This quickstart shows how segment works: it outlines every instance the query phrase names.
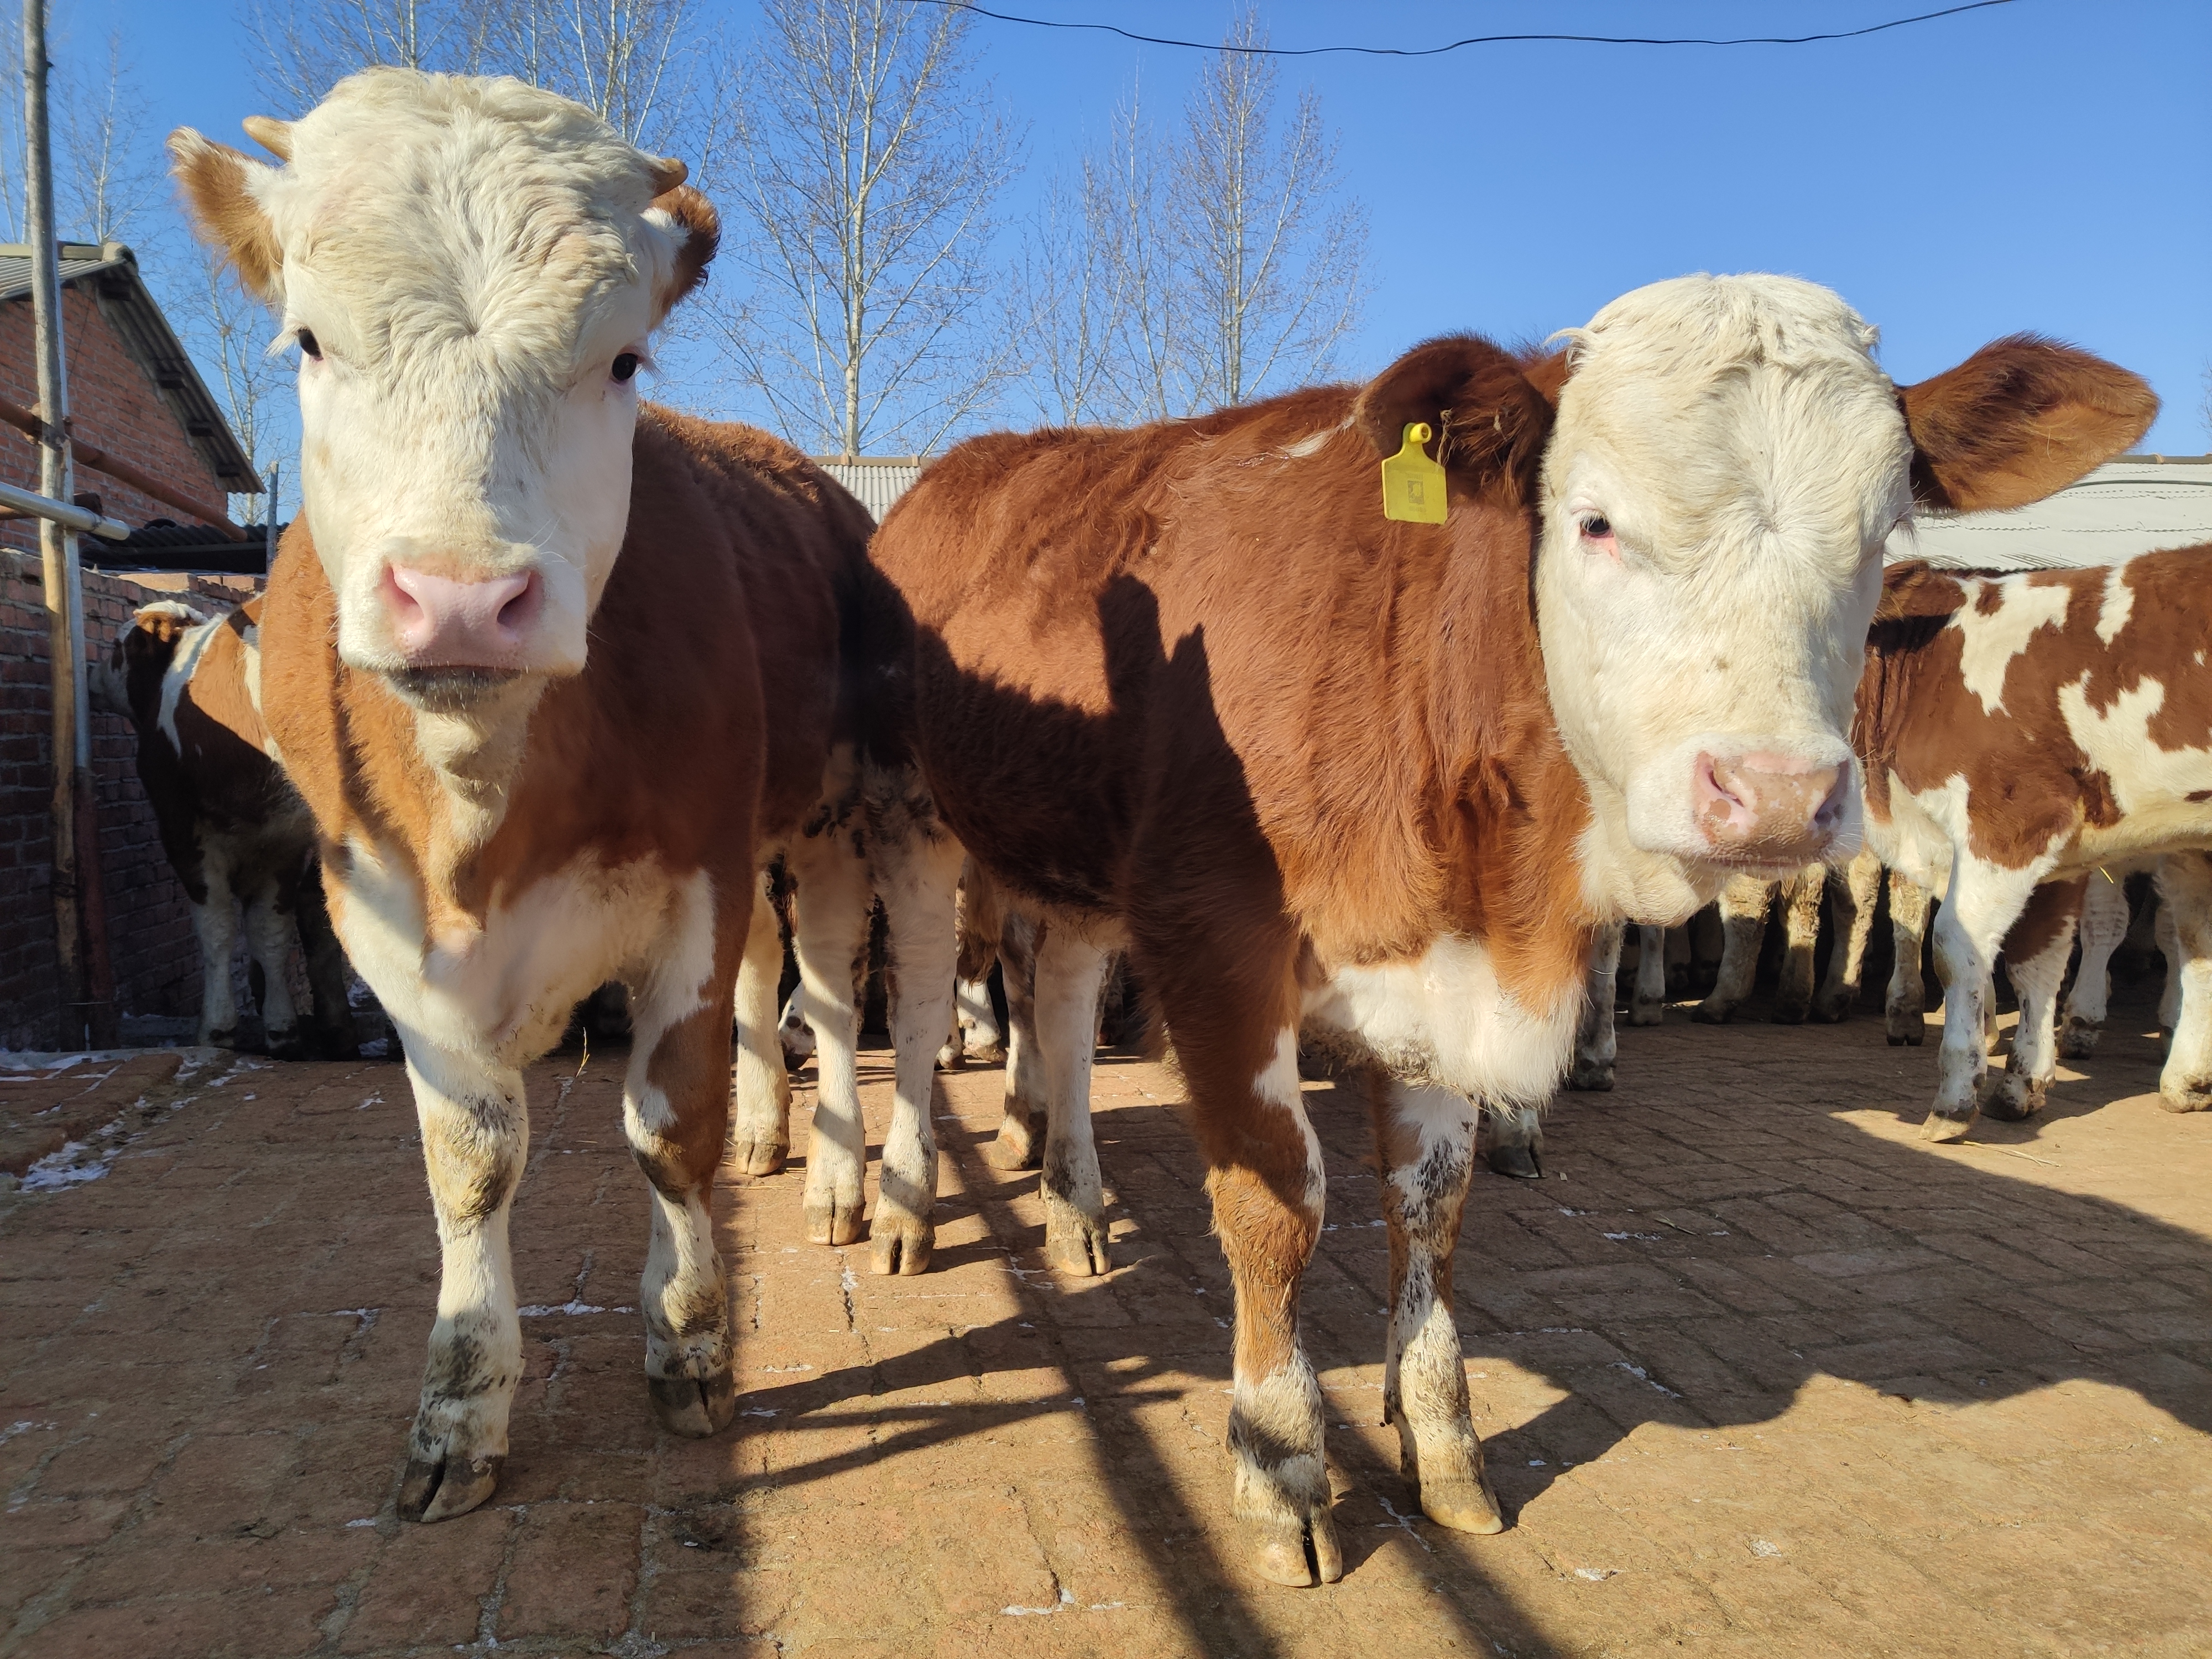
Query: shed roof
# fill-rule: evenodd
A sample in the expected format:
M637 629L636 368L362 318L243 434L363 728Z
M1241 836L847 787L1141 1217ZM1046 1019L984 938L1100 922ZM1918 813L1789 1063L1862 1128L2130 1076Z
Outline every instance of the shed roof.
M2174 457L2130 455L2118 458L2042 501L2011 511L1960 514L1922 514L1892 534L1885 550L1888 562L1922 557L1941 567L2012 570L2108 564L2153 550L2212 541L2212 456Z
M61 283L85 285L128 353L143 370L191 444L228 492L244 495L261 494L263 486L223 412L145 284L132 250L121 243L64 243L59 245ZM26 244L0 244L0 301L27 299L32 290L31 248Z
M830 457L814 457L820 466L857 498L873 520L879 523L897 499L917 481L923 464L921 456L863 457L850 460Z

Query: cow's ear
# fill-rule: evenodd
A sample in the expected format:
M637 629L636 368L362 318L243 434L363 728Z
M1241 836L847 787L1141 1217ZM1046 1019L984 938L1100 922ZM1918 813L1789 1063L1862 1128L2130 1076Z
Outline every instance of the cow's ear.
M1915 448L1911 479L1916 501L1929 508L1965 512L2001 510L2033 502L2063 488L2141 439L2157 413L2160 402L2142 378L2081 350L2038 337L2021 335L1994 341L1954 368L1899 392Z
M1455 335L1416 346L1364 386L1354 408L1354 421L1380 454L1398 453L1407 424L1425 421L1443 437L1437 456L1456 488L1472 495L1496 494L1516 505L1532 498L1537 468L1552 426L1553 406L1512 355L1480 337Z
M192 129L179 127L167 140L173 172L185 197L187 214L200 238L226 255L248 289L272 305L281 301L282 250L271 225L257 197L257 187L276 171L228 146L213 142Z
M680 183L658 195L652 203L648 216L675 235L678 241L675 257L655 295L657 320L705 280L708 267L717 252L720 231L719 215L700 191ZM663 164L680 169L682 162Z

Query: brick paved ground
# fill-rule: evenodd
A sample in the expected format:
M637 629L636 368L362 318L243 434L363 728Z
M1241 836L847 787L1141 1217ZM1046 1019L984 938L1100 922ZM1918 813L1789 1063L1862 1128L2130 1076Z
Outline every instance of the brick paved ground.
M800 1176L726 1183L719 1211L738 1317L743 1415L710 1443L661 1437L646 1408L634 1298L646 1204L617 1131L615 1066L560 1060L532 1073L538 1134L514 1222L529 1367L495 1506L434 1528L398 1524L392 1502L433 1297L435 1253L403 1079L394 1066L208 1066L166 1084L143 1060L105 1087L130 1096L105 1179L0 1200L0 1656L453 1653L915 1654L2201 1654L2212 1648L2204 1571L2212 1553L2212 1123L2155 1109L2154 1048L2135 1025L2060 1087L2045 1120L1936 1149L1912 1139L1935 1051L1890 1051L1874 1021L1837 1029L1692 1028L1677 1011L1658 1031L1623 1030L1620 1090L1560 1103L1541 1184L1479 1175L1462 1248L1459 1310L1480 1423L1514 1528L1491 1540L1443 1534L1418 1517L1377 1418L1384 1247L1359 1102L1325 1085L1309 1094L1330 1160L1331 1222L1307 1289L1308 1337L1328 1395L1347 1578L1323 1592L1262 1587L1240 1570L1226 1516L1227 1284L1165 1076L1134 1060L1100 1065L1100 1142L1116 1215L1117 1272L1082 1284L1042 1272L1035 1177L1001 1177L975 1150L995 1120L995 1072L951 1079L937 1268L895 1282L798 1239ZM886 1085L870 1072L871 1124L880 1135Z

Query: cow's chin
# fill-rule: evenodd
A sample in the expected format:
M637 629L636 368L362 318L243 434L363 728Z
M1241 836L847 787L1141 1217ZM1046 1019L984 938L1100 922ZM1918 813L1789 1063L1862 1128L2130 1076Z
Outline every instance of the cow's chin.
M422 712L470 718L503 713L532 681L542 682L547 677L518 667L451 665L405 668L385 672L385 680L404 702ZM529 690L529 701L535 702L535 690Z

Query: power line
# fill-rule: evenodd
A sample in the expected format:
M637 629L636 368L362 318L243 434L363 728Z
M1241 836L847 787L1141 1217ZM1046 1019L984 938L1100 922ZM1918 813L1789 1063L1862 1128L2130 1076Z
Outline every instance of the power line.
M1253 56L1297 58L1334 54L1416 58L1440 55L1470 46L1512 43L1563 43L1656 46L1800 46L1855 39L1990 7L2013 3L2014 0L1973 0L1936 10L1849 30L1785 37L1705 38L1702 37L1636 37L1548 33L1501 33L1468 37L1429 48L1330 46L1301 48L1282 48L1205 42L1143 34L1106 23L1034 18L995 11L966 0L918 0L1000 21L1053 29L1107 33L1136 43Z

